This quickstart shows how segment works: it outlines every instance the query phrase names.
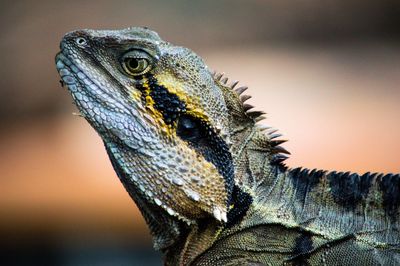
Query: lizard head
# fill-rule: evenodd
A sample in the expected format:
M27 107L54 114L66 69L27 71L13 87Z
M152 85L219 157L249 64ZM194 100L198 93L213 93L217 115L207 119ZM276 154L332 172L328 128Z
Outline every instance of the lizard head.
M56 65L63 82L67 87L83 117L89 122L102 138L114 167L122 181L132 195L174 217L189 223L201 218L212 217L222 222L226 222L234 183L234 170L230 147L230 136L228 126L228 113L223 94L207 67L198 56L187 48L175 46L162 40L156 33L145 28L129 28L115 31L80 30L66 34L61 43L61 51L56 57Z

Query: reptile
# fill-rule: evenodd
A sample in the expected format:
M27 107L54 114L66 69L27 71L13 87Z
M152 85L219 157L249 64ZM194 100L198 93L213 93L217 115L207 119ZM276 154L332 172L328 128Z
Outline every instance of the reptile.
M211 71L199 56L187 48L176 46L161 39L156 32L138 26L120 30L78 30L65 34L55 61L62 83L66 85L80 113L99 134L118 177L140 210L152 235L154 248L162 252L165 265L400 265L400 175L372 173L363 174L288 167L285 163L289 153L282 145L285 141L278 132L259 123L266 116L245 101L251 97L243 93L247 88L230 81L222 74Z

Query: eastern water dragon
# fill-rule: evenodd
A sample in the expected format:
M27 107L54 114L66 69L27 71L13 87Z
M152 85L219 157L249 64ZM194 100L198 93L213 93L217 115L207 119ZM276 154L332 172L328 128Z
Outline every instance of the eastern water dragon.
M263 118L263 112L256 111L245 101L250 97L242 93L248 88L237 86L237 82L227 83L227 77L210 71L201 58L190 50L164 41L154 32L146 28L129 28L120 30L79 30L66 34L61 43L61 50L56 57L56 67L81 114L100 135L117 175L140 210L153 236L154 248L162 251L165 265L400 265L400 174L359 174L286 167L284 163L288 153L281 145L280 135L258 123Z

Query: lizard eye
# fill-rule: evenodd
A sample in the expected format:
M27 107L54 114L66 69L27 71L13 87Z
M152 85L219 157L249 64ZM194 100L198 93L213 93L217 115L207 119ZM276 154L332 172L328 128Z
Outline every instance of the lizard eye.
M149 71L151 67L150 62L151 62L150 57L148 54L142 51L132 51L127 53L122 57L122 61L121 63L124 70L128 75L134 76L141 75Z

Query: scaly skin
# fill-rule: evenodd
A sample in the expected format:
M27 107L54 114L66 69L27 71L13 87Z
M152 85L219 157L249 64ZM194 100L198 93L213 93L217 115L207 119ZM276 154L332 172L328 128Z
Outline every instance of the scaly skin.
M61 43L61 51L56 57L57 68L82 115L98 133L103 141L116 173L141 211L154 238L154 247L164 252L165 265L400 265L400 236L399 229L400 175L367 174L363 175L301 169L288 169L283 163L288 152L279 145L284 142L271 130L264 133L265 128L256 123L263 118L262 112L252 111L252 107L244 102L250 97L242 94L247 87L235 88L237 83L227 84L222 75L212 73L198 56L188 49L165 42L154 32L143 27L109 31L81 30L66 34Z

